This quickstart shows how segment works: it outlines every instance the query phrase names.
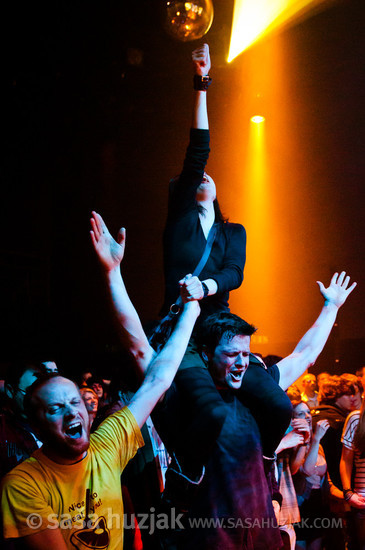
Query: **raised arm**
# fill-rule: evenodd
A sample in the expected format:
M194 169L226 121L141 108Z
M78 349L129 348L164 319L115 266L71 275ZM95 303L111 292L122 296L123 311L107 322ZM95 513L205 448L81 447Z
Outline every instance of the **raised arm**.
M317 422L314 433L312 439L309 451L302 466L302 469L306 476L310 476L315 473L315 469L319 451L320 442L323 437L330 426L328 420L324 419Z
M341 274L335 273L332 278L329 287L325 287L322 282L317 281L321 293L324 299L324 304L319 316L313 325L306 333L297 345L292 353L277 364L280 372L280 378L279 385L284 391L299 378L307 369L313 365L321 352L328 338L334 324L339 309L345 302L348 296L356 286L355 281L349 288L350 277L345 272L341 272Z
M207 106L207 91L194 89L192 117L189 145L187 149L181 174L170 185L168 221L176 222L177 218L191 209L196 209L196 192L203 179L205 167L209 156L209 140L210 142ZM192 56L194 79L194 88L198 87L205 88L204 77L208 75L211 65L208 45L204 44L203 46L193 51ZM203 83L198 82L203 79Z
M207 106L207 95L206 90L194 90L194 100L192 118L192 128L197 129L209 129ZM204 44L203 46L197 49L192 52L192 57L194 72L194 81L197 81L199 86L199 81L209 77L209 72L211 67L211 63L208 44Z
M144 424L157 402L159 401L171 384L186 350L195 322L200 312L200 308L197 301L193 301L185 304L173 332L163 348L155 357L152 361L145 375L145 379L141 386L132 399L128 406L140 427Z
M120 266L124 255L126 234L124 227L119 231L117 241L112 237L108 229L101 216L95 212L92 212L91 223L92 229L90 232L92 243L104 275L114 316L116 320L120 337L125 347L133 356L140 371L144 373L155 354L153 348L151 347L145 334L138 315L128 295L121 275Z

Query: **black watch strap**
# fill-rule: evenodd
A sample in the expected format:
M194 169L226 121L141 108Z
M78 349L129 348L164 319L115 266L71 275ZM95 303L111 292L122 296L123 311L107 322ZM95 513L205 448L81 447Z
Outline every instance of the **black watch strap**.
M207 297L209 293L209 289L207 285L203 282L201 283L202 285L202 289L203 287L204 296L202 297L206 298Z

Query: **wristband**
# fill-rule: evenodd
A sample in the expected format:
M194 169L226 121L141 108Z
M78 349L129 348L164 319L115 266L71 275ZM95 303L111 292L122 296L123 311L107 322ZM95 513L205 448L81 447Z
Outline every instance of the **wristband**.
M212 79L209 75L203 76L195 74L193 79L194 89L194 90L199 91L207 91L207 90L210 85L212 81Z
M207 297L209 293L209 289L207 285L203 282L201 282L204 295L203 294L203 298L206 298Z
M349 501L352 497L354 495L354 491L353 493L352 489L345 489L344 491L343 489L344 499L345 501Z

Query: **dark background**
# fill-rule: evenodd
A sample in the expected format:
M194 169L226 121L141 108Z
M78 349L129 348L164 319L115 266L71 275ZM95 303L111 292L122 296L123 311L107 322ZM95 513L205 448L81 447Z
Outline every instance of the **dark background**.
M162 296L163 283L161 237L166 213L168 179L179 172L188 137L191 103L190 52L203 41L187 43L176 42L162 30L158 0L86 2L64 2L37 3L9 3L3 13L3 164L1 212L1 295L2 339L0 361L5 364L17 355L55 357L67 371L86 365L102 365L104 351L113 349L116 340L105 303L100 273L89 241L89 216L93 208L102 214L113 233L125 225L129 236L123 273L133 301L144 320L156 318ZM297 123L297 140L293 145L309 173L312 168L316 191L302 207L298 202L291 212L273 212L273 217L288 225L286 251L278 263L281 269L303 273L308 281L326 280L335 269L345 268L360 285L341 315L341 332L337 329L318 368L354 370L365 362L364 205L364 124L365 10L363 0L344 0L266 39L265 47L270 47L270 40L280 39L290 60L287 75ZM238 76L248 70L250 58L260 44L228 66L225 61L228 51L233 4L230 0L215 0L215 22L206 37L212 52L214 82L210 91L209 106L216 154L212 167L224 176L232 159L217 153L229 150L228 136L243 131L239 118L220 134L230 111L230 99L239 95ZM302 306L299 293L283 287L278 293L289 294L288 307L275 295L279 309L286 309L288 317L266 353L277 353L294 342L314 319L313 308L296 324ZM321 205L319 226L311 211L311 201ZM297 232L290 219L292 215L302 223ZM244 301L244 285L239 291ZM321 305L317 298L314 311Z

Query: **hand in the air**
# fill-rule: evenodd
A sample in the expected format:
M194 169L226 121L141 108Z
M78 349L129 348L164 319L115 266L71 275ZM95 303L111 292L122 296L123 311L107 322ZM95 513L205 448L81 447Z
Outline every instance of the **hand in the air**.
M118 233L117 241L112 237L105 223L100 215L94 211L92 212L91 223L92 229L90 233L93 246L100 262L105 271L111 271L119 266L124 256L126 235L126 231L125 228L121 228Z

